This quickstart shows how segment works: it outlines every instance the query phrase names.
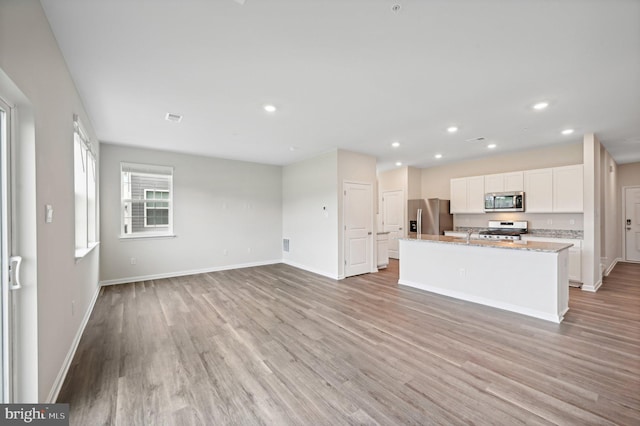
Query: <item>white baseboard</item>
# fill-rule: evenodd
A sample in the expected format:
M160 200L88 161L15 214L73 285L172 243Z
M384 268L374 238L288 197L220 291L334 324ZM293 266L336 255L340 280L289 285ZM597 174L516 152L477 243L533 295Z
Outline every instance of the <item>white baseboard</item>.
M100 281L100 286L112 285L144 281L168 278L191 275L235 269L283 263L281 259L272 260L240 264L228 265L192 270L181 271L158 274L128 277Z
M608 276L610 273L614 268L618 262L622 262L624 260L621 258L616 258L612 263L604 272L604 276Z
M330 279L339 280L344 278L344 275L342 278L339 276L330 274L325 271L318 270L307 266L302 264L297 263L287 259L282 259L282 263L310 272L330 278Z
M80 341L93 310L101 289L102 287L98 286L86 311L82 321L61 368L55 380L47 398L46 403L51 404L55 403L57 399L65 379L74 357Z
M584 284L584 282L581 288L582 291L593 292L597 292L597 290L601 287L602 283L602 280L597 281L593 286Z

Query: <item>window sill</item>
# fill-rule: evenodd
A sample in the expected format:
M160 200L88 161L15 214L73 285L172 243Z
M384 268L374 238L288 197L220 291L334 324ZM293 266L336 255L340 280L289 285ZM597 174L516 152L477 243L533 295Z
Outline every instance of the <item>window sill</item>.
M81 249L77 249L75 252L75 259L76 263L80 261L81 260L96 247L100 244L99 242L95 242L90 244L88 248Z
M153 234L149 235L120 235L119 238L121 241L134 240L157 239L172 239L177 237L177 235L173 234Z

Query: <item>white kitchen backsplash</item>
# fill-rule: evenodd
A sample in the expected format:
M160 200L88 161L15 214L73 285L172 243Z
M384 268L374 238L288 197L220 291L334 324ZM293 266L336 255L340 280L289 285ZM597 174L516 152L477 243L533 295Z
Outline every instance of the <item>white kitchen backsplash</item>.
M583 214L579 213L566 213L568 214L554 213L545 214L543 213L533 214L510 212L506 213L464 214L454 214L454 228L464 227L475 228L486 228L489 220L511 221L522 220L528 221L528 226L530 230L538 229L551 230L584 230Z

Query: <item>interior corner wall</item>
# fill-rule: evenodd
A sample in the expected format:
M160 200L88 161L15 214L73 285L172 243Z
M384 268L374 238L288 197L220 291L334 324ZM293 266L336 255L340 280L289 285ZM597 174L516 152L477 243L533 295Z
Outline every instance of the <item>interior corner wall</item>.
M370 242L372 257L371 272L377 272L376 262L377 256L377 248L375 236L376 223L375 216L377 200L376 193L376 158L372 156L345 150L338 150L338 173L339 195L343 190L343 184L346 182L371 184L372 206L372 237ZM345 250L344 239L344 196L338 196L338 239L339 243L338 248L338 274L339 278L345 277L344 268Z
M17 402L49 402L61 380L76 340L98 290L98 270L99 248L95 249L79 261L75 262L75 243L73 163L73 114L79 115L89 134L93 136L91 125L39 1L35 0L0 1L0 69L23 95L27 103L17 103L17 120L20 134L33 141L33 146L28 148L21 146L19 156L26 149L35 169L34 190L27 181L17 190L22 197L25 191L35 194L26 211L21 212L13 219L28 223L35 241L28 241L28 252L23 252L25 273L19 302L37 289L37 302L32 307L36 312L38 325L28 330L20 329L18 335L26 334L37 343L32 348L19 347L21 353L16 365L19 387L16 397ZM53 223L45 223L43 211L46 203L54 207ZM26 128L24 119L29 115L32 119L30 128ZM26 378L34 378L33 383L21 383ZM24 365L32 361L35 365ZM28 102L27 111L23 108ZM29 326L23 323L19 327Z
M264 264L281 262L282 206L281 167L261 164L106 144L102 144L100 189L102 198L101 213L101 283L111 284ZM173 182L173 214L175 238L162 238L120 239L120 165L121 161L174 167Z
M601 237L601 261L605 275L622 256L621 244L622 236L621 207L621 197L618 190L617 165L607 150L601 145L601 224L602 239Z
M601 254L601 240L602 236L601 223L601 164L601 148L600 143L594 134L586 134L583 141L584 173L584 233L582 251L582 272L583 284L582 289L586 291L596 291L602 283Z
M289 252L283 252L283 259L285 263L335 279L339 279L338 226L338 152L335 150L316 157L285 166L282 171L282 238L289 240Z
M407 200L418 199L422 199L422 170L417 168L411 167L407 167Z

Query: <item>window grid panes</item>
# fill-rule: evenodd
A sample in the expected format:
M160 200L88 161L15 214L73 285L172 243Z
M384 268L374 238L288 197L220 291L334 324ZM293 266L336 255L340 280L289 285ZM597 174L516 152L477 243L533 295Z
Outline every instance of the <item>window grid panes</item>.
M121 168L121 198L122 204L121 209L122 235L128 237L140 236L171 235L173 231L172 226L172 169L167 167L122 163Z

